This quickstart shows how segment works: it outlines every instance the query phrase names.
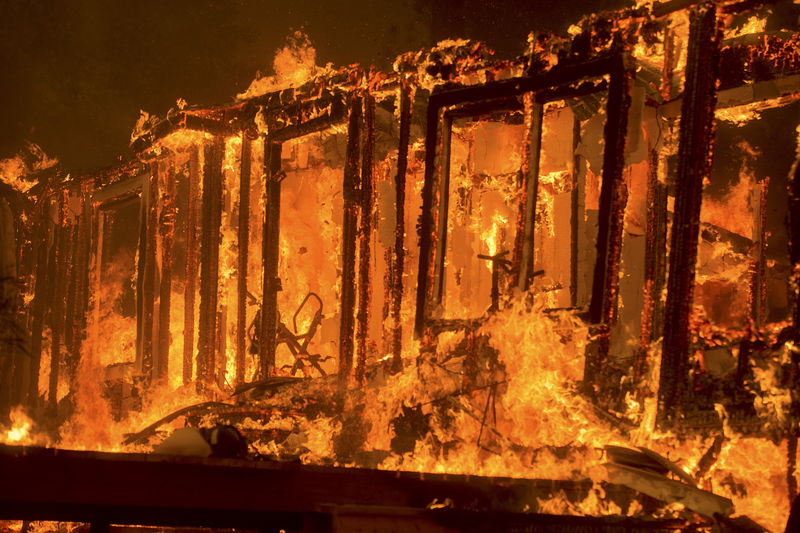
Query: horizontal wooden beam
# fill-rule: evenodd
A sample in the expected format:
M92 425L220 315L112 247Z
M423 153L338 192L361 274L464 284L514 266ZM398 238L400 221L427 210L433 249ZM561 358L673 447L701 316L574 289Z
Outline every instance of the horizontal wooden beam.
M457 509L503 512L519 512L527 505L534 513L538 507L537 499L546 499L561 491L570 499L583 499L592 486L591 480L577 481L531 480L312 466L280 462L167 456L150 454L87 452L0 445L0 519L47 520L142 525L259 528L275 525L286 530L318 514L323 505L387 506L424 509L436 498L440 501L449 498ZM635 491L616 485L606 485L607 496L625 505L638 495Z

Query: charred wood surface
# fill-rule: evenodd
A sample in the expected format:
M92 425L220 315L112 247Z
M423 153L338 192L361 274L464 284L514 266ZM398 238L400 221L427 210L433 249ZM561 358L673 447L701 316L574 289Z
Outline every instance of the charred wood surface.
M632 73L628 70L622 57L618 57L617 62L612 67L604 133L605 148L603 158L602 182L600 194L596 251L589 316L591 323L611 326L616 320L617 315L620 265L624 228L624 215L628 194L623 175L626 160L625 151L628 117L631 100ZM584 372L584 388L590 396L594 395L595 385L602 375L610 345L609 335L600 336L596 350L587 353Z
M691 12L689 44L681 117L675 207L675 214L672 227L661 368L659 386L659 418L662 423L674 420L685 398L689 377L689 360L691 348L690 318L691 314L700 224L700 212L703 182L710 172L712 145L714 137L714 113L717 94L716 85L719 69L719 35L716 10L714 6L704 5Z
M266 179L265 183L266 207L266 214L264 222L262 254L264 270L262 308L261 313L260 338L261 379L269 378L275 365L277 342L278 311L277 306L277 294L281 287L281 282L278 276L278 265L280 253L281 168L281 143L272 141L268 136L264 142L264 162Z
M193 145L189 155L189 168L186 209L185 275L184 296L184 325L183 362L182 375L184 385L192 381L195 329L195 307L197 286L198 264L197 230L198 208L197 196L200 177L199 160L199 149Z
M322 505L377 506L400 507L425 513L429 519L451 524L465 523L461 513L474 512L468 516L476 518L485 513L495 519L531 520L524 531L553 531L560 523L568 531L576 531L575 527L588 527L587 531L675 531L686 525L683 521L641 521L619 518L586 518L510 513L528 504L535 513L538 499L547 499L559 493L574 501L584 498L592 487L592 481L533 480L308 466L270 461L252 462L230 459L179 458L161 455L102 453L0 446L0 518L91 522L134 523L144 525L259 528L269 525L289 529L287 524L300 523L323 510ZM637 495L634 491L618 485L605 484L603 488L609 497L621 502L629 502ZM456 506L442 514L424 510L435 498L451 500ZM535 529L545 524L550 528Z
M362 383L365 376L369 327L369 311L372 290L371 283L371 245L374 209L374 194L373 151L375 140L375 99L368 93L363 96L363 139L361 163L360 196L360 212L358 274L358 302L356 347L357 351L356 372L356 382Z
M412 114L412 90L407 82L402 84L400 94L400 123L397 171L395 179L395 223L394 242L390 290L392 329L391 336L392 369L396 372L400 371L402 367L401 355L402 351L402 325L401 312L404 288L405 238L405 191L406 187Z
M247 284L249 249L250 197L251 179L251 143L247 135L243 134L240 161L240 187L238 203L239 212L237 234L238 247L237 268L237 307L236 330L236 384L239 385L245 382L246 335L247 327Z
M31 361L28 388L28 397L31 405L37 405L39 397L39 378L41 362L43 331L45 323L46 311L51 298L52 274L52 266L55 260L55 249L53 241L54 229L48 215L52 201L48 198L43 201L39 211L39 221L36 228L37 252L35 291L32 308L31 335L31 345L30 349Z
M204 146L202 210L200 245L200 301L197 362L197 381L209 386L215 379L215 371L217 340L217 322L220 232L222 209L222 165L224 153L224 139L216 138Z
M157 292L156 283L157 270L156 266L157 258L156 254L157 240L158 212L157 208L158 198L159 178L157 162L150 165L150 173L145 195L143 199L144 243L140 248L140 255L143 261L141 291L139 297L142 304L141 309L141 318L139 322L139 341L141 348L141 371L145 379L149 381L154 377L154 357L157 346L154 341L155 319L155 304Z
M162 163L166 168L163 174L159 221L159 231L161 242L161 269L159 297L158 358L155 369L157 378L161 381L167 381L169 374L170 328L172 281L172 250L174 235L176 211L175 200L175 173L174 162L170 160Z
M58 199L58 222L55 228L56 239L54 243L55 254L53 268L51 272L53 283L51 284L52 298L49 311L50 315L51 340L49 385L48 390L48 405L55 410L58 400L58 386L60 374L63 342L66 285L65 280L69 262L69 251L70 246L69 237L70 228L67 224L66 215L66 196L63 192Z
M356 295L356 270L355 272L359 205L358 190L359 178L360 126L362 103L362 97L354 94L351 98L348 126L348 140L343 181L344 210L342 232L342 289L341 296L340 347L338 366L339 386L343 391L346 387L353 366Z

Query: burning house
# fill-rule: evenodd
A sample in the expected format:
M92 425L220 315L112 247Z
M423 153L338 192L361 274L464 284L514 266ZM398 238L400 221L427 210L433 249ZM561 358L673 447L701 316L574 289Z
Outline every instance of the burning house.
M800 35L795 3L743 0L697 4L675 0L584 17L567 35L531 34L523 56L498 60L481 42L453 41L398 56L390 73L359 66L319 68L293 58L285 75L259 78L230 105L194 107L181 100L164 116L141 115L130 141L137 158L89 175L68 175L50 163L3 162L0 204L3 250L5 319L15 339L2 352L0 515L9 531L49 530L43 519L91 524L91 529L143 526L302 531L420 530L425 531L588 531L757 530L782 530L797 489L799 220Z

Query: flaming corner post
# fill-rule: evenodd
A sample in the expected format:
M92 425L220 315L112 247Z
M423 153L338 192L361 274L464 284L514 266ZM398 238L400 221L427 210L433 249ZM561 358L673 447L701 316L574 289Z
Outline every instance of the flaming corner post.
M719 76L719 52L720 34L715 4L708 3L693 9L690 16L690 30L684 92L682 103L674 221L672 226L667 297L665 308L663 343L658 396L658 420L663 424L675 422L685 400L689 375L689 360L691 353L691 339L690 322L697 255L703 182L710 174L711 156L714 137L714 113L717 97L716 83Z

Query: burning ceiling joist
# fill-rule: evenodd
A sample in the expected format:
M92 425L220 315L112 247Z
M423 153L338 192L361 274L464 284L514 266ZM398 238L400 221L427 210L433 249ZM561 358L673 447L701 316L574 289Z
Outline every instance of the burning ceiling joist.
M597 450L612 444L645 446L682 459L695 485L684 492L712 490L734 500L738 510L776 527L785 511L758 505L758 492L783 503L796 494L797 399L797 120L800 115L800 38L791 2L673 2L587 16L565 36L532 34L521 57L499 61L479 42L453 41L398 57L391 73L357 66L310 68L298 79L261 78L231 105L204 107L181 102L163 118L142 114L130 141L138 159L93 175L72 177L51 169L27 181L4 165L2 206L15 213L15 255L2 260L21 284L3 289L30 339L4 356L2 413L21 404L37 425L40 439L61 447L128 449L158 442L176 424L234 423L264 455L328 464L569 479L600 478ZM598 487L591 502L562 500L538 507L556 512L636 514L602 498ZM631 476L665 498L666 484L635 471Z

